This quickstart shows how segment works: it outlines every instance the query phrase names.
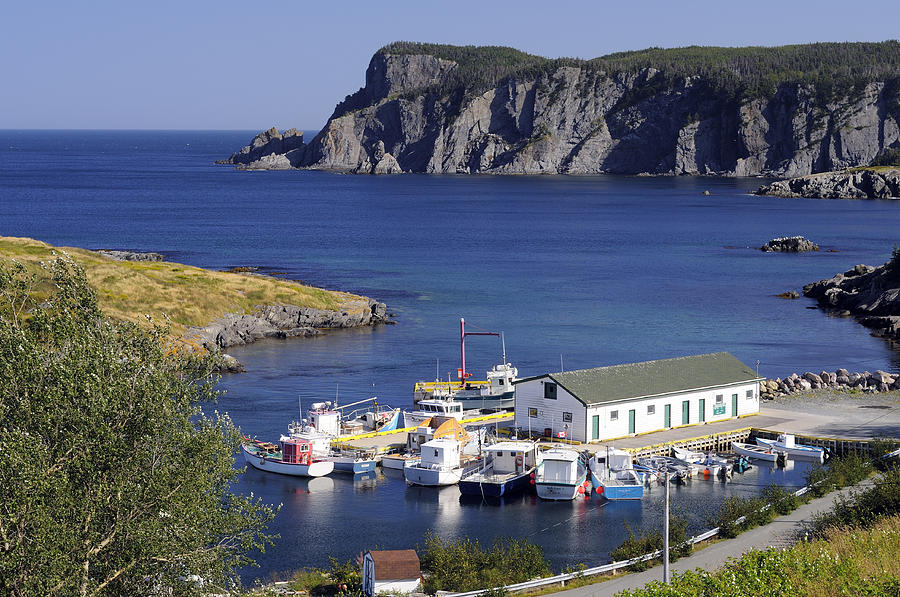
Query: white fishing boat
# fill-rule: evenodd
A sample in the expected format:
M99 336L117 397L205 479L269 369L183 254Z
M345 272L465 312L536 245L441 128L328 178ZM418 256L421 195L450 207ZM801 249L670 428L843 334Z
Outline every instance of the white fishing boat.
M589 468L591 475L591 481L597 493L609 500L642 499L644 490L644 482L642 477L637 473L633 467L631 454L623 450L609 447L599 449L589 461Z
M427 486L446 486L458 483L464 471L465 467L461 460L461 443L454 439L435 439L424 443L421 447L420 461L416 463L408 463L404 468L404 477L409 484Z
M723 477L731 476L733 468L732 463L729 459L710 453L706 453L698 451L694 451L679 447L673 447L673 452L676 458L690 464L695 467L695 472L704 477L714 476Z
M418 426L429 419L436 417L450 417L458 420L462 420L466 414L463 409L462 403L452 399L436 398L431 399L421 400L414 411L403 411L403 425L406 427Z
M649 456L636 459L634 466L636 471L644 475L645 482L649 482L653 479L664 482L666 473L678 483L685 483L692 478L694 471L692 466L678 459L666 456Z
M732 446L735 453L754 459L776 463L779 459L783 461L786 456L785 452L772 447L765 447L753 444L738 442L732 442Z
M314 456L319 459L333 462L335 471L356 474L376 470L375 451L368 451L348 449L334 442L340 437L341 413L335 410L330 402L319 402L312 404L307 414L307 419L291 422L288 427L288 433L280 439L294 439L307 441L312 444Z
M530 476L542 459L536 443L532 441L503 441L483 448L483 465L464 475L459 483L460 494L499 498L523 491L529 487Z
M518 371L512 364L508 363L502 333L481 331L472 332L465 329L465 320L460 318L460 347L461 365L457 372L458 381L442 381L436 378L434 382L418 381L414 388L414 404L419 404L423 401L435 399L450 400L461 403L463 410L497 410L514 408L515 394L513 383L517 379ZM477 381L470 379L471 375L466 369L465 337L474 335L500 336L502 347L502 363L494 366L486 374L486 379Z
M776 440L760 438L756 438L756 443L761 446L783 451L791 458L798 459L813 460L822 463L825 459L825 451L823 448L801 444L797 444L793 434L779 434Z
M327 475L334 469L334 463L318 459L314 457L311 443L304 440L282 439L279 447L274 444L245 438L242 444L242 451L245 460L250 466L263 471L295 476L308 477L317 477Z
M382 467L392 469L403 470L406 465L419 462L422 444L434 439L448 438L455 439L465 446L472 442L469 434L462 426L457 418L436 416L430 418L418 425L416 429L407 434L407 440L405 448L398 453L386 454L381 458Z
M571 500L580 494L584 494L589 484L587 480L588 469L582 456L579 452L570 449L560 448L554 448L542 453L542 460L534 472L534 478L537 495L543 499L554 500Z

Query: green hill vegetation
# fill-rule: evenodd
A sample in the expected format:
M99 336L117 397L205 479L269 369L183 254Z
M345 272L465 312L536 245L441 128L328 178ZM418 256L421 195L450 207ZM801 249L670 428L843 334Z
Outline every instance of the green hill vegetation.
M39 299L48 295L52 286L41 263L54 259L54 253L66 252L85 272L88 280L97 293L100 307L106 315L118 320L145 323L147 315L159 323L168 322L174 335L182 336L188 326L203 326L228 313L246 313L261 304L285 304L333 310L359 297L347 293L323 290L294 282L256 275L216 271L170 262L156 262L118 261L89 250L68 247L58 248L36 240L26 238L0 237L0 258L4 261L16 260L26 266L30 272L39 274L40 279L34 291Z
M425 54L457 62L460 66L435 90L443 94L461 88L471 92L485 91L508 79L531 80L564 66L575 66L614 76L620 73L635 73L647 68L657 69L662 76L659 84L690 76L699 76L712 88L735 99L771 96L782 83L814 84L825 96L847 91L875 80L891 81L900 77L900 43L892 40L878 43L849 42L839 43L820 43L774 47L712 47L694 46L670 49L656 48L610 54L589 60L570 58L549 59L506 47L492 46L455 46L401 41L389 44L377 52L385 54Z

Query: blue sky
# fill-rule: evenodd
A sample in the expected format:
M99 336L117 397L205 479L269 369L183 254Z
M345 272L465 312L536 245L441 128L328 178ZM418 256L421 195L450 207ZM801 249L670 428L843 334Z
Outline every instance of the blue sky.
M8 0L0 8L0 128L210 129L321 128L337 102L363 85L365 69L373 52L390 41L403 40L458 44L505 45L548 57L569 56L591 58L612 52L656 46L715 45L777 45L818 41L877 41L899 37L900 2L835 3L801 0L742 2L726 0L550 2L428 1L337 2L293 0L219 1L193 0L144 2Z

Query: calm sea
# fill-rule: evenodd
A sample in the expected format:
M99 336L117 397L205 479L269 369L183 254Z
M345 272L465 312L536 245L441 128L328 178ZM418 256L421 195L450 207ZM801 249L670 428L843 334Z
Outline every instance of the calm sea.
M505 332L508 356L523 375L582 368L726 350L773 378L796 371L900 369L899 355L852 320L826 316L807 299L788 301L773 296L863 263L877 265L887 260L900 230L900 202L788 200L748 195L763 182L756 179L581 177L348 176L317 172L240 172L213 163L248 142L254 132L0 131L0 235L33 237L56 245L158 251L175 261L211 268L254 266L323 287L358 292L386 302L398 325L332 333L312 340L266 341L229 351L246 364L248 373L224 378L219 410L227 410L246 433L274 439L297 414L297 401L339 398L344 403L374 395L388 405L410 406L414 381L446 375L457 368L459 317L482 329ZM306 565L326 566L329 554L346 559L370 547L413 547L430 528L449 538L465 534L486 541L497 535L525 536L545 546L554 565L599 563L620 541L623 520L636 527L658 523L660 491L638 504L604 504L601 499L549 505L526 497L500 506L461 502L457 490L408 489L401 479L380 475L375 480L319 479L310 482L248 471L237 488L285 505L274 526L281 538L244 577L247 581ZM730 484L696 483L675 495L700 529L722 494L753 491L770 480L800 484L800 472L759 469ZM798 255L765 254L755 249L773 237L801 234L821 245L823 252ZM467 341L470 371L481 372L500 359L500 343L490 337Z

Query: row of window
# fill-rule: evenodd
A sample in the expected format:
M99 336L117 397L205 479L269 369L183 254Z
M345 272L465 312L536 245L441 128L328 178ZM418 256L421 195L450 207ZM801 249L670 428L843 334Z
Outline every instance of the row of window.
M545 398L549 398L548 393L553 393L552 399L556 399L556 384L547 383L544 385L545 391ZM715 405L720 406L724 405L724 394L719 394L715 396ZM563 422L572 422L572 412L563 412ZM536 418L538 415L538 408L529 408L528 413L529 417ZM612 410L610 413L610 421L618 421L618 410ZM656 405L647 405L647 415L654 415ZM746 390L746 399L754 399L754 394L753 390ZM738 397L738 394L733 394L732 397L735 401ZM547 388L552 386L552 392L548 392Z

